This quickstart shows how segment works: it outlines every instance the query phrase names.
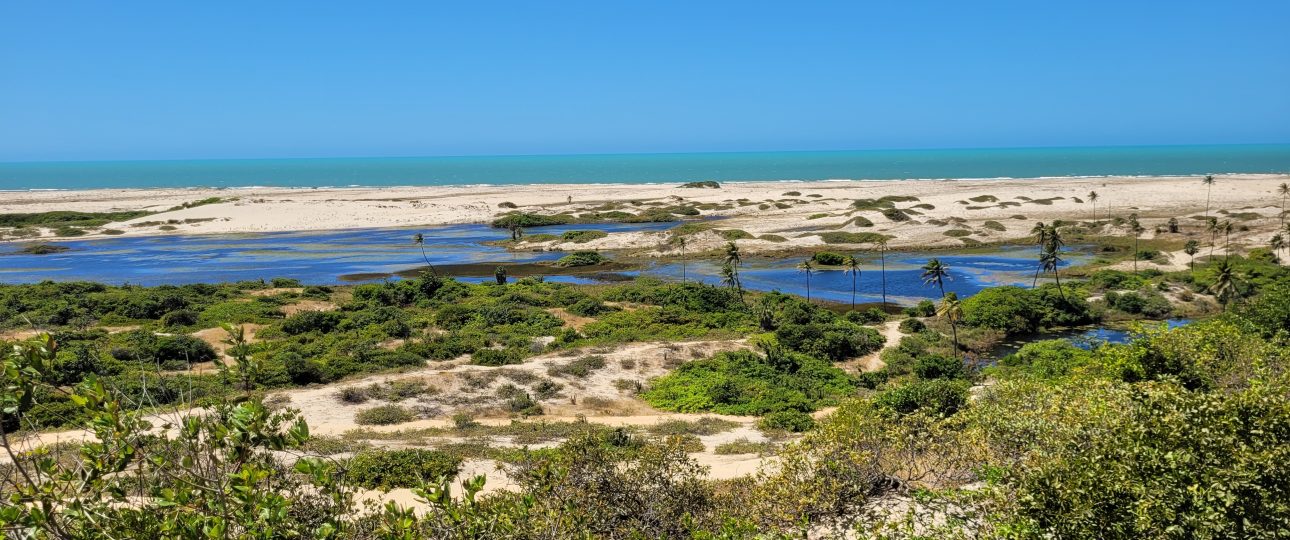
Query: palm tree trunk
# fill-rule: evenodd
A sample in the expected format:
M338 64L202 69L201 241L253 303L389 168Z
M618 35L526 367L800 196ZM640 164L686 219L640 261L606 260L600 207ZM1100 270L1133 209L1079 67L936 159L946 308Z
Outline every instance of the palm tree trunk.
M959 346L959 342L957 336L957 326L955 321L952 318L950 322L951 323L952 333L956 358L959 358L961 361L961 354Z
M853 272L853 283L851 299L851 311L855 309L856 286L856 282L857 276Z
M1212 192L1212 184L1208 184L1207 191L1206 208L1205 217L1209 217L1210 201L1210 196Z
M810 292L810 272L806 272L805 276L806 278L806 289L807 297L808 303L811 299Z
M1064 294L1060 281L1060 275L1059 270L1055 266L1054 271L1056 284L1059 290L1059 294L1063 300L1065 303L1067 300Z
M433 265L429 261L424 248L424 244L421 244L420 247L423 257L433 276L437 276L437 271Z
M882 300L884 308L887 302L886 291L885 268L885 249L880 249L881 271L881 278Z

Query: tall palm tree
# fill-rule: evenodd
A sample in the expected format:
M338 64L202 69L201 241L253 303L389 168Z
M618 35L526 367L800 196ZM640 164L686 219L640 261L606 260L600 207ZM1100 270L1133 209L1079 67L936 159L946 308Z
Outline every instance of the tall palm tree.
M738 278L733 265L728 262L723 262L721 269L722 284L732 288L737 288Z
M1237 293L1235 271L1231 265L1230 261L1225 258L1216 268L1215 278L1214 282L1210 285L1209 290L1220 302L1225 312L1228 304Z
M801 271L805 274L806 284L806 296L809 303L811 298L810 293L810 277L814 269L811 259L808 259L798 265L797 264L797 269Z
M1194 272L1194 256L1198 253L1200 248L1199 244L1200 243L1193 239L1187 241L1183 249L1184 253L1188 254L1190 258L1189 263L1189 269Z
M957 337L957 323L962 319L963 315L961 304L956 294L952 292L944 296L937 308L936 315L948 321L951 325L954 347L956 358L961 358L961 354Z
M1138 217L1136 213L1130 215L1129 220L1129 227L1134 236L1135 241L1133 253L1134 261L1134 272L1138 272L1139 248L1139 240L1141 235L1145 230L1138 221Z
M1048 243L1048 236L1050 229L1043 221L1035 223L1030 232L1035 238L1035 244L1039 246L1039 256L1042 257ZM1032 284L1032 288L1036 288L1038 278L1042 267L1037 265Z
M880 251L880 262L881 292L883 305L885 306L887 302L886 290L885 267L885 250L888 245L885 238L877 241L876 244Z
M730 267L732 286L735 288L741 299L743 298L743 290L738 268L742 263L741 254L737 245L732 240L726 244L723 264Z
M678 241L681 254L681 264L682 282L685 283L686 281L686 263L685 254L686 244L686 240L684 236L679 236Z
M417 233L413 235L413 243L420 247L421 252L426 263L433 276L437 276L437 272L435 268L429 260L424 247L424 237L422 233Z
M1206 217L1206 231L1211 233L1211 248L1209 256L1212 258L1214 254L1214 250L1216 246L1216 238L1219 231L1220 231L1220 227L1216 218L1210 217Z
M1087 196L1090 201L1093 205L1093 223L1095 227L1097 223L1096 202L1099 197L1096 191L1090 191Z
M847 256L844 261L845 273L851 275L852 279L851 309L855 310L855 302L857 287L857 281L861 274L860 265L857 259L853 256Z
M1202 184L1207 187L1207 192L1206 205L1205 216L1209 218L1210 200L1210 196L1212 192L1212 187L1216 181L1212 175L1207 175L1202 179Z
M1224 220L1220 226L1220 230L1225 236L1225 258L1230 257L1231 253L1230 236L1234 228L1234 226L1230 220Z
M1285 225L1287 214L1287 196L1290 196L1290 184L1282 182L1278 187L1278 192L1282 197L1282 203L1281 207L1282 211L1280 216L1282 225Z
M932 258L922 267L922 271L921 277L925 285L929 285L934 284L938 286L943 297L945 296L944 281L951 278L949 274L949 268L938 260L938 258Z
M1060 282L1060 275L1059 270L1062 260L1060 256L1060 251L1055 249L1046 252L1041 256L1040 261L1044 271L1053 273L1055 278L1057 287L1059 291L1059 294L1065 302L1064 292Z

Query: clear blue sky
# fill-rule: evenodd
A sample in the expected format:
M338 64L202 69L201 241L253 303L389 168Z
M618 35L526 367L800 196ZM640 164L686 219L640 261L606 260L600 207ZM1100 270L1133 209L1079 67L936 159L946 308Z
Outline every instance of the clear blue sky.
M1 0L0 5L0 161L43 160L578 153L1290 142L1290 1L1047 1L720 2L679 1L415 2L82 2Z

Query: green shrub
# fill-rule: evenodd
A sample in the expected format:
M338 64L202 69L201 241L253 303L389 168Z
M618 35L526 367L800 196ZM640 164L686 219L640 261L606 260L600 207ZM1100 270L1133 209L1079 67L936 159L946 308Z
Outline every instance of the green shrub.
M915 306L908 307L904 309L904 314L909 317L929 317L935 315L936 311L935 303L927 299L919 301Z
M554 376L572 377L579 379L585 378L595 371L604 367L605 363L604 357L597 355L588 355L561 365L554 365L548 368L547 375Z
M544 226L569 224L573 222L573 217L564 214L554 215L545 215L529 213L514 212L496 219L491 224L492 227L506 229L515 226L526 228Z
M359 411L355 416L355 422L360 425L391 425L405 423L416 419L416 414L405 407L397 405L390 404L388 405L382 405Z
M926 325L920 319L914 318L906 318L900 322L898 327L899 331L905 334L913 334L924 331L926 329Z
M1091 362L1092 356L1090 352L1076 346L1065 340L1044 340L1025 344L1016 352L1001 359L999 365L1007 368L1009 372L1018 372L1045 379L1061 378L1068 375L1076 368Z
M576 230L564 232L561 236L561 240L565 242L584 243L608 236L606 232L598 230Z
M758 425L759 428L766 431L786 431L796 433L807 431L815 426L814 419L807 413L795 410L785 410L770 413L759 420Z
M812 260L821 265L832 266L840 266L846 263L847 256L840 253L824 251L825 252L818 252L812 255Z
M386 490L397 488L414 488L454 478L458 473L462 462L461 458L440 451L419 449L384 451L371 450L358 453L345 464L344 473L347 480L363 488Z
M941 232L943 235L956 238L960 238L970 236L972 233L972 231L965 229L952 229Z
M964 378L966 374L966 368L960 359L952 356L934 355L918 357L913 367L913 373L922 379L953 379Z
M843 372L823 361L795 353L781 352L768 358L749 351L721 352L710 359L697 360L682 364L676 371L652 381L651 386L642 396L650 404L661 409L682 412L714 412L723 414L760 415L783 410L811 411L835 402L837 397L851 393L856 384Z
M565 256L556 261L555 265L559 267L573 267L599 265L608 262L606 258L597 252L593 251L578 251Z
M336 329L342 320L342 314L331 311L301 311L283 320L281 327L284 332L290 335L297 335L312 332L329 333Z
M966 404L969 384L966 380L932 379L912 381L883 391L875 398L875 405L903 414L919 411L947 416L956 412Z
M486 366L502 366L522 363L522 356L517 350L506 348L508 349L483 349L476 351L472 354L472 363L477 365Z

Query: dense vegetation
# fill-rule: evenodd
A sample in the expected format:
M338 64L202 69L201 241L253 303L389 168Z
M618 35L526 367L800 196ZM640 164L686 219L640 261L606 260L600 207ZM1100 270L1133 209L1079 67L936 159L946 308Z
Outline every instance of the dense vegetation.
M1290 315L1290 273L1255 253L1200 265L1195 272L1095 272L1072 284L992 288L960 302L952 296L907 310L902 339L881 352L884 368L852 375L838 364L879 350L884 340L865 322L882 322L886 315L821 306L788 295L643 279L622 285L581 287L523 279L507 284L469 284L431 277L343 288L303 287L289 281L146 288L77 283L0 286L0 328L53 328L53 336L7 346L0 407L7 451L17 430L69 425L89 426L94 439L19 452L0 462L0 534L49 538L747 538L825 536L888 538L1283 538L1290 525ZM717 423L660 426L654 433L571 423L557 448L509 452L503 462L517 489L481 495L484 478L466 478L454 488L462 457L447 450L347 448L324 454L294 412L264 405L264 389L340 380L346 376L459 358L490 367L518 363L536 354L632 341L747 338L747 348L683 361L644 388L641 397L660 409L764 416L758 426L769 432L805 432L754 478L715 481L687 453L696 431L722 429ZM1130 343L1086 348L1061 340L1033 342L992 365L981 354L999 340L1055 326L1178 314L1208 316L1176 329L1144 324ZM355 489L415 487L425 509L359 507ZM144 415L177 403L205 407L170 430L152 429ZM254 342L229 327L222 351L191 335L222 323L254 327ZM554 372L585 376L604 366L604 358L574 354ZM406 390L393 386L352 391L354 400L387 399ZM384 403L371 408L374 425L409 411ZM1206 293L1234 275L1237 281L1221 306ZM556 315L561 311L592 319L575 329ZM214 360L223 368L201 374L186 367ZM454 421L463 434L481 428L464 416ZM839 408L818 420L808 414L834 404Z

